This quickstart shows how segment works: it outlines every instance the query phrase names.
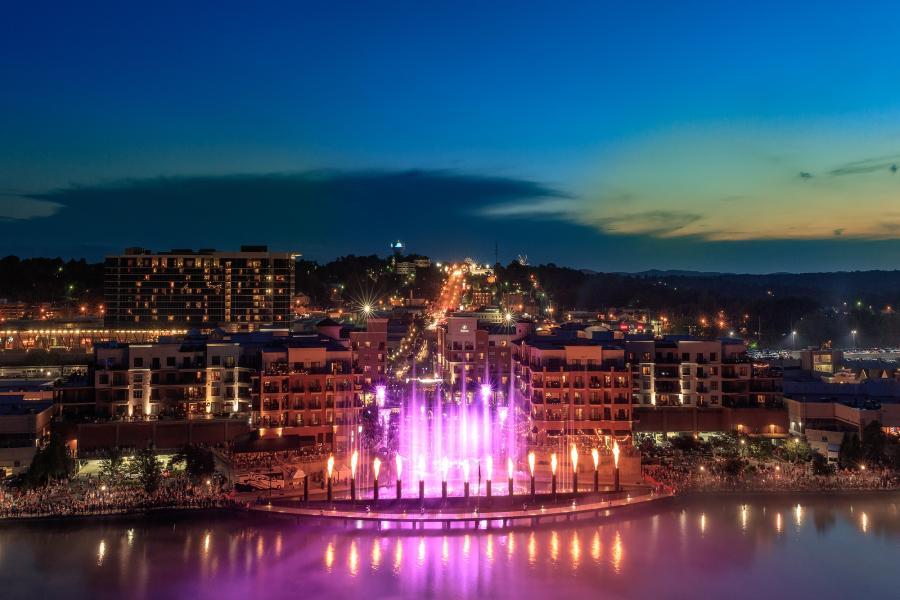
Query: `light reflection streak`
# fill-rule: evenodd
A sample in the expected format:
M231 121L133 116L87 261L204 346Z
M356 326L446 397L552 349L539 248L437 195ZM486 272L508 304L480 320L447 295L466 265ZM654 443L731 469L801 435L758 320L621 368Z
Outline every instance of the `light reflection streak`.
M868 533L868 517L867 512L863 511L860 518L860 526L863 533Z
M348 559L348 564L350 575L354 577L358 576L359 568L359 556L358 552L357 543L355 539L351 541L349 556Z
M798 503L794 509L796 526L799 528L802 526L803 516L803 510L802 506Z
M529 562L533 565L536 561L536 544L535 533L532 531L529 536L528 548Z
M373 542L371 554L372 568L373 570L377 570L379 568L381 560L381 540L376 538Z
M619 531L616 531L615 538L614 538L612 554L613 560L613 567L616 574L621 574L621 568L624 552L622 541Z
M592 540L591 547L591 554L592 558L595 562L599 562L601 556L601 552L602 548L599 530L595 530Z
M401 539L397 539L394 556L394 566L393 570L395 574L399 574L401 569L402 564L403 550L403 542Z
M551 562L557 562L559 557L559 537L557 531L553 530L551 533L550 546Z
M104 559L106 551L106 545L105 540L101 540L98 546L97 557L97 566L102 566Z
M447 535L442 538L441 554L442 562L446 565L449 559L449 547Z
M334 565L335 555L335 551L334 544L331 540L326 546L325 555L324 559L326 568L330 573Z
M779 513L776 513L776 518L775 522L776 528L777 533L782 533L783 527L782 515L781 512L777 512Z
M581 543L579 537L577 533L573 533L573 536L570 545L570 553L572 561L572 565L573 569L577 569L580 565L581 553Z
M748 524L749 513L747 505L741 505L741 528L743 532L747 532Z

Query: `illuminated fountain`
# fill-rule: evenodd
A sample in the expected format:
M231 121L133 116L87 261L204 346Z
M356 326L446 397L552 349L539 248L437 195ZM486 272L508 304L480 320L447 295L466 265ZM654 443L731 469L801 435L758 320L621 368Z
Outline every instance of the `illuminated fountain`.
M399 460L418 461L420 492L421 497L423 482L426 487L424 497L438 496L437 485L440 481L440 496L466 496L471 484L477 485L477 491L471 492L480 496L482 482L487 493L488 480L492 479L493 461L506 459L508 465L518 462L515 426L515 410L505 402L508 395L496 393L490 384L479 385L476 393L468 389L464 381L459 392L444 394L440 384L429 391L421 390L417 379L413 374L408 391L399 403L400 407L398 434ZM398 495L405 486L415 486L414 482L407 483L398 477ZM383 400L379 400L378 405L383 407ZM382 393L376 389L376 398Z

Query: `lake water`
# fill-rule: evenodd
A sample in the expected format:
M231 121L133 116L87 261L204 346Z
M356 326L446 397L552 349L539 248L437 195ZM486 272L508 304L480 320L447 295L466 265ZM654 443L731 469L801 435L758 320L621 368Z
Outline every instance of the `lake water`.
M318 526L227 515L32 524L0 523L0 599L67 598L186 598L195 599L306 598L504 598L561 600L571 598L813 598L894 597L900 587L900 494L709 497L681 500L627 517L599 522L585 521L508 530L388 531L337 525Z

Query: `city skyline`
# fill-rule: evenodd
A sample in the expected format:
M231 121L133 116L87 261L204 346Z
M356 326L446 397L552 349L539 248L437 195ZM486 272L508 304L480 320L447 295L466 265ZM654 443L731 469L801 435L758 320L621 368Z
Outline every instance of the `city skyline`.
M30 5L13 7L0 43L5 90L0 103L0 254L101 258L127 246L232 248L256 241L322 261L344 254L386 254L389 241L401 238L412 251L447 259L494 259L495 244L504 263L526 253L533 261L606 271L665 269L760 273L894 268L900 258L900 211L895 209L900 157L900 107L891 62L897 39L891 4L849 14L837 2L806 8L777 6L778 20L763 5L746 12L708 2L685 7L581 6L563 14L531 4L513 12L501 5L336 8L283 6L265 14L225 10L56 7L48 13Z

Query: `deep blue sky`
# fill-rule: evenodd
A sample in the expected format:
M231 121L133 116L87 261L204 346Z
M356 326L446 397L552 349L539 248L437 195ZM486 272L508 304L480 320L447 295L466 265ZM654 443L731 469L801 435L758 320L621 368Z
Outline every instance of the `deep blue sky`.
M321 260L345 253L386 253L389 240L402 238L411 250L439 257L492 259L496 241L503 261L525 252L533 262L554 262L602 270L670 268L756 272L894 268L900 261L900 66L900 10L895 3L820 2L806 6L718 1L667 3L390 2L265 4L7 3L0 21L0 254L83 256L94 259L129 245L236 248L240 243L264 243Z

